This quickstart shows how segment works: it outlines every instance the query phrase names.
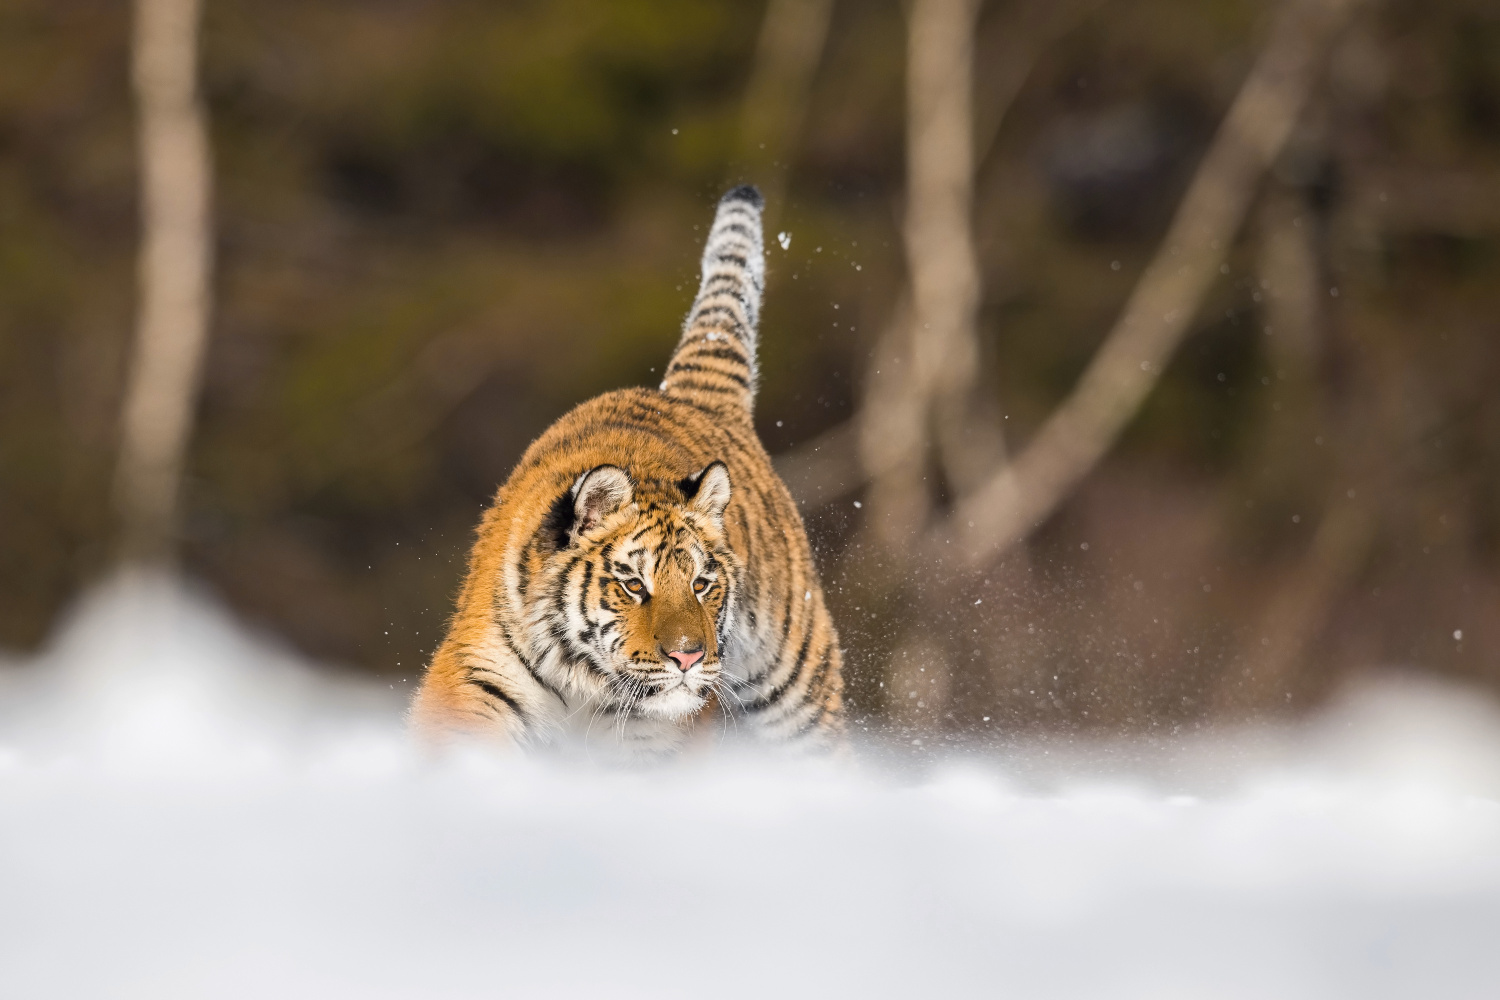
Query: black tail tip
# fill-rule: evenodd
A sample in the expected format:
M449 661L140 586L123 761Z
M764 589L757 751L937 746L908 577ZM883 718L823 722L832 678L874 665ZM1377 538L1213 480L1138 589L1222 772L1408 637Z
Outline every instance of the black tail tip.
M737 201L742 201L747 203L757 210L764 210L764 200L759 190L753 185L745 184L733 188L725 193L720 200L721 205Z

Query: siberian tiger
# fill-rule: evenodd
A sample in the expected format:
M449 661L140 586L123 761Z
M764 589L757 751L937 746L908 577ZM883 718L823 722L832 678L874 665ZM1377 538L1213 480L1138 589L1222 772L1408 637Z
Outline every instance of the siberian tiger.
M571 734L637 756L673 752L699 724L779 744L836 749L844 738L841 653L799 514L753 429L757 328L764 278L760 193L745 185L723 195L703 253L700 288L659 388L620 389L587 401L560 419L530 446L482 518L456 611L413 701L409 720L419 734L436 742L469 735L520 747L554 742Z

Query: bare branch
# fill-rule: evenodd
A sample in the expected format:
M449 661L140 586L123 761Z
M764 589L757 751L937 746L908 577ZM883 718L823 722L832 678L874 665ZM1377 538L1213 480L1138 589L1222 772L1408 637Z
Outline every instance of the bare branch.
M910 9L908 31L908 202L903 234L911 281L911 316L896 332L905 342L889 363L889 378L870 380L879 402L866 402L860 419L860 456L871 481L872 524L887 544L904 545L925 526L929 500L923 474L929 420L937 420L939 446L957 448L957 433L943 433L961 422L977 376L978 352L975 324L980 294L980 279L971 228L973 192L973 33L978 0L915 0Z
M1378 520L1373 511L1339 495L1333 500L1321 520L1307 552L1273 596L1262 617L1258 632L1262 646L1252 649L1246 666L1217 691L1217 708L1221 711L1279 709L1291 694L1302 668L1328 621L1330 610L1358 575L1376 535Z
M1221 265L1253 199L1260 178L1283 147L1315 83L1329 44L1359 0L1293 0L1273 29L1272 36L1244 84L1189 187L1163 243L1134 290L1122 314L1069 397L1049 419L1023 453L961 502L931 541L974 564L989 560L1039 525L1105 454L1156 382Z
M991 34L998 38L998 45L986 45L981 37L976 61L975 166L979 170L995 149L1004 120L1041 54L1054 41L1075 27L1083 16L1101 4L1102 0L1021 0L1013 4Z
M740 157L753 171L765 197L768 213L781 211L790 158L801 135L812 81L823 52L834 0L770 0L762 24L753 71L746 90L740 126Z
M976 40L974 96L974 166L976 170L993 148L1003 120L1043 50L1099 0L1023 0L988 29L995 41ZM866 472L856 452L865 415L861 412L816 438L777 457L776 462L795 497L815 503L827 503L854 492L866 485ZM991 431L977 425L971 413L965 425L950 433L944 453L946 474L961 490L976 486L1004 457L1003 437L998 423ZM891 379L899 377L903 343L909 334L910 296L898 304L873 353L880 359L873 367L865 397L884 407L893 391L900 392ZM980 47L989 54L985 60L977 56Z
M116 505L123 529L122 552L129 560L164 560L171 556L183 462L196 400L209 311L210 231L210 168L205 116L195 87L199 0L136 0L132 77L138 110L143 241L138 266L139 296L136 336L124 403L122 443L115 485Z

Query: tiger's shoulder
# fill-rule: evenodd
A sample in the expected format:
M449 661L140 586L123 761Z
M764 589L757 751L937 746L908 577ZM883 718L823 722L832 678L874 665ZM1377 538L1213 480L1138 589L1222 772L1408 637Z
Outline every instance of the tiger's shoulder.
M522 531L533 530L546 518L546 508L580 472L602 465L619 465L640 481L676 480L714 460L724 461L736 476L736 487L764 489L772 481L785 492L746 413L722 412L653 388L633 387L610 391L583 402L558 419L530 445L496 496L496 507L507 507L514 527Z

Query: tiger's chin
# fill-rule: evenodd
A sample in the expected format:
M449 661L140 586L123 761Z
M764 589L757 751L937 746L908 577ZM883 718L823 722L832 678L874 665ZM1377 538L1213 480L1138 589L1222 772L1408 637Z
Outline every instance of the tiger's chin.
M707 701L708 685L697 688L691 687L686 683L682 683L669 690L652 695L642 700L636 707L636 712L643 716L670 721L679 721L699 711Z

